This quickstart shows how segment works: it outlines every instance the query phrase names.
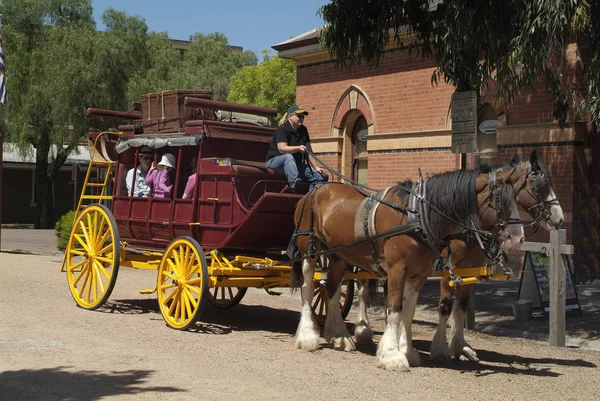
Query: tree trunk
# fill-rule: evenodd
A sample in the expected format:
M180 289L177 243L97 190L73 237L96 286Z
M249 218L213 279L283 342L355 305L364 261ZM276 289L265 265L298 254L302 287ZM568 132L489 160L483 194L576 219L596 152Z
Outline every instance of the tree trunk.
M52 187L53 181L48 175L48 166L46 162L42 163L36 161L35 188L35 198L36 202L35 221L34 227L38 229L46 229L53 228L54 219L53 206L53 198Z
M45 229L52 228L53 219L51 215L53 206L52 197L52 181L49 176L49 164L48 164L50 145L48 133L42 133L39 138L36 148L36 161L35 184L35 200L36 204L35 217L35 222L34 227L38 229Z

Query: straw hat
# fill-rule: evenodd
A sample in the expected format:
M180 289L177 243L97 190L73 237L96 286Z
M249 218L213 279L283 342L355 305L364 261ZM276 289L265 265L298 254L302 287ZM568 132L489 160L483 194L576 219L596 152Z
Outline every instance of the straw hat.
M166 167L175 168L176 160L175 156L169 153L165 153L158 164Z

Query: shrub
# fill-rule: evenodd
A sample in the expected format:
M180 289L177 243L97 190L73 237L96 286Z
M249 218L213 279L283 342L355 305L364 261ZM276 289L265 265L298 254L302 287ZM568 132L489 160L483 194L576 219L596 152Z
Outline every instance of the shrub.
M75 212L72 210L62 216L55 225L55 229L57 238L57 248L62 251L66 249L70 236L74 219L75 217Z

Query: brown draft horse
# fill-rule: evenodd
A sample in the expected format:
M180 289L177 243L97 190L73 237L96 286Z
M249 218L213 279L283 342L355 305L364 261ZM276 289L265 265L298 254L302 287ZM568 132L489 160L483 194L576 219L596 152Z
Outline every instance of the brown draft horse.
M533 218L535 227L540 226L548 230L558 229L561 225L564 217L560 204L555 195L549 170L546 166L538 163L537 153L534 149L528 160L515 157L511 162L491 167L505 171L514 170L514 176L519 177L515 183L517 204ZM463 331L468 303L475 284L461 285L457 288L457 307L452 307L452 290L447 279L441 279L440 288L439 324L430 349L430 358L436 362L447 363L453 358L459 359L461 355L474 362L478 361L476 352L464 339ZM489 262L485 254L479 246L471 241L457 239L451 242L452 263L457 267L475 267L482 266ZM446 325L451 313L452 322L449 343L446 339Z
M319 345L319 329L313 318L311 306L314 288L313 279L316 266L315 256L325 249L337 249L330 257L330 268L327 281L328 309L324 332L325 338L334 348L349 351L355 350L355 344L346 328L339 308L340 286L348 263L369 272L383 269L388 278L387 319L385 330L377 349L377 365L388 370L408 370L410 366L418 363L418 353L412 346L412 323L418 294L439 258L443 241L453 233L464 228L463 223L475 218L481 228L489 230L498 222L499 209L506 220L519 216L513 192L503 198L502 205L496 205L496 188L501 185L503 194L516 181L512 171L497 174L496 185L490 185L490 175L467 170L438 174L425 181L422 205L421 221L427 218L426 230L429 240L413 232L382 238L353 247L357 240L357 214L364 206L365 196L349 185L332 183L317 188L302 199L295 211L298 232L297 243L298 249L303 258L302 267L303 282L301 290L302 300L301 318L296 335L296 347L315 351ZM390 189L381 197L383 201L373 219L373 230L379 234L410 223L408 191L412 191L413 185L409 180ZM519 223L502 230L502 241L509 247L517 247L523 239L523 227ZM502 207L508 198L507 207ZM438 248L431 246L432 241Z

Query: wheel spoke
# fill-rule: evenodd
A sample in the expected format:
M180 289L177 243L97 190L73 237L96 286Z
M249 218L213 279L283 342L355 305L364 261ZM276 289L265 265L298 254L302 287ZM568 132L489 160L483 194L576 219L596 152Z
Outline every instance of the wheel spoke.
M186 276L186 280L188 280L188 281L197 273L199 273L199 263L194 263L191 267L187 272Z
M89 251L90 249L88 244L91 244L90 239L88 234L87 229L83 221L80 221L80 225L81 231L85 239L85 242L84 247Z
M94 267L92 271L92 293L94 302L97 298L98 300L98 293L97 289L98 285L97 284L99 280L98 281L98 277L97 268Z
M93 279L93 269L91 266L89 270L90 273L86 279L84 283L84 286L87 287L86 299L89 304L90 301L91 292L92 286L91 286Z
M94 258L104 263L111 265L113 264L113 260L112 259L100 256L97 256Z
M78 250L72 249L74 250L69 250L69 254L71 255L80 256L86 255L84 254L88 253L84 250Z
M188 268L190 263L190 252L191 248L187 246L186 245L184 252L182 267L183 267L183 272L184 276L187 275Z
M90 234L91 240L94 241L90 244L93 244L94 248L96 248L96 246L98 238L98 219L99 213L94 213L93 216L92 226L90 228Z
M192 314L192 310L187 292L186 291L182 291L182 297L184 301L185 311L187 312L187 316L191 318Z
M89 268L90 268L89 264L85 264L80 273L77 277L73 282L72 286L75 288L76 288L81 278L85 277L86 274L89 274ZM87 259L83 261L83 262L87 262Z
M200 285L201 287L201 278L199 277L197 278L196 278L186 281L186 284L189 285L194 286L194 285L199 287Z
M177 277L173 274L170 272L165 271L167 270L163 270L163 275L172 280L177 280ZM163 277L163 282L165 281Z
M169 266L171 270L174 274L171 278L175 279L177 275L176 267L175 264L172 259L168 258L170 259L166 259L167 263ZM163 273L168 273L168 271L167 270L163 270Z
M100 247L106 243L111 232L107 230L102 237L98 242L96 248ZM112 248L113 244L112 242L108 241L108 245L105 246L97 252L96 253L104 254L105 253L111 248Z
M70 270L73 271L82 265L88 260L86 259L82 259L82 260L70 266Z
M77 240L84 249L85 252L81 253L82 256L85 253L89 253L91 250L88 245L81 237L81 235L75 234L74 235L75 239ZM75 250L74 250L70 252L75 252Z
M190 290L191 289L193 289L193 287L186 287L188 286L184 287L184 291L186 291L188 295L189 300L192 304L195 310L198 307L199 299L197 300L194 296ZM199 292L198 290L198 294L199 296Z
M177 323L180 319L181 315L181 309L182 305L181 298L181 293L179 290L178 293L174 301L176 304L175 312L173 317Z
M99 276L101 272L104 276L105 276L107 280L110 280L110 276L103 265L99 262L96 260L94 260L94 263L96 267Z
M185 288L189 290L187 291L192 291L198 295L199 297L201 293L201 292L199 288L189 285L189 282L187 282Z
M168 302L170 300L176 295L177 291L177 287L173 285L171 288L176 288L168 294L165 293L166 295L163 301L163 303L165 306ZM169 313L171 313L171 308L169 308ZM171 305L172 307L172 304Z
M178 294L178 290L177 288L167 297L166 297L164 302L166 303L167 301L171 299L172 301L170 306L168 310L168 315L171 316L172 316L177 303L176 295Z

